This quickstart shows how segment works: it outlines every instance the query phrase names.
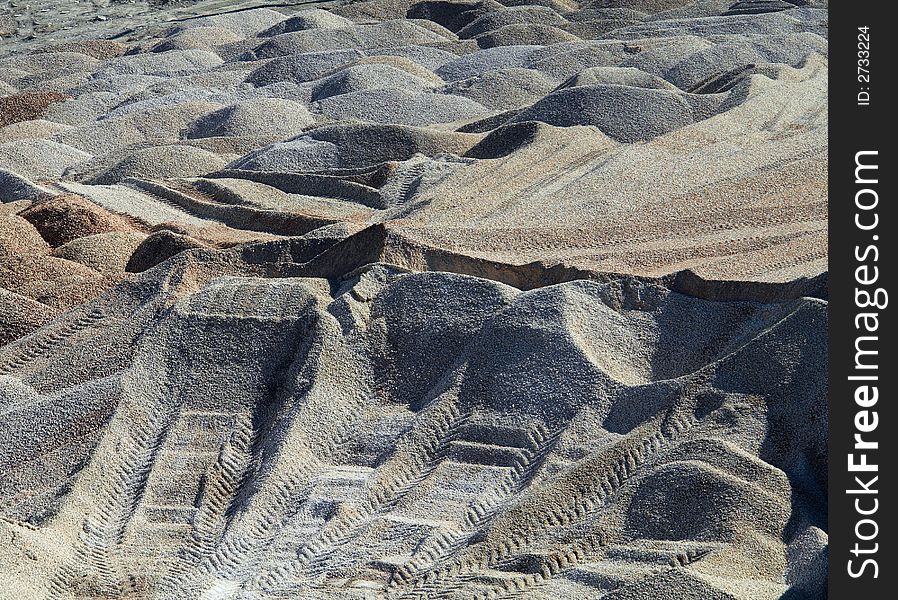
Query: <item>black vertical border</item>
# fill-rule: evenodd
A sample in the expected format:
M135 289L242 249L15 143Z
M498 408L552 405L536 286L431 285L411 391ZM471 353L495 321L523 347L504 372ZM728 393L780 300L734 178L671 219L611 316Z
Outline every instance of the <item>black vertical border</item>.
M898 447L896 363L892 350L895 337L893 302L898 302L898 296L890 299L885 309L858 308L855 298L856 288L872 291L879 286L895 294L895 233L898 228L894 196L898 165L894 160L896 95L894 82L896 53L892 2L835 0L829 3L829 469L829 598L836 600L872 600L898 597L898 566L893 548L898 541L894 526ZM878 340L864 342L865 348L878 351L867 362L877 361L879 369L863 371L878 376L879 402L865 410L877 411L878 423L875 430L862 436L879 444L878 450L854 450L857 412L866 409L855 402L855 391L862 382L848 380L859 372L855 369L856 340L859 335L876 335ZM876 494L852 494L847 491L859 488L855 475L869 484L869 473L848 471L850 454L866 453L868 462L878 464ZM862 189L874 189L879 198L876 209L862 213L855 205L855 195ZM878 312L879 328L875 334L856 329L855 316L868 311ZM877 171L863 170L861 179L878 179L875 184L857 184L855 174L857 152L876 151L863 157L864 163L878 165ZM856 280L856 268L878 266L878 282L861 287ZM869 563L859 578L848 573L848 560L857 571L867 557L877 561L878 578L871 577L874 570ZM871 224L874 211L880 220L876 230L864 231L855 226L856 213L864 224ZM870 541L857 540L856 525L864 517L876 521L876 527L866 522L858 529L863 536L877 535ZM878 501L877 511L868 517L858 514L854 501L860 498L860 508L871 510L874 496ZM858 542L864 550L877 549L874 554L851 554ZM858 94L864 90L870 94L868 106L859 104ZM880 252L876 262L873 250L862 260L857 259L873 244ZM859 80L859 66L869 70L869 82ZM861 196L862 203L870 204L875 196L865 191ZM868 27L869 49L863 43L863 27ZM867 413L861 426L869 426L872 415Z

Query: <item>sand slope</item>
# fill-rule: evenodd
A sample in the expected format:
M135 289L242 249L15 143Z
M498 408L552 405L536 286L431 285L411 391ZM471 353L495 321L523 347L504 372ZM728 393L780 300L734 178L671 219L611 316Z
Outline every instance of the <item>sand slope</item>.
M758 599L823 597L826 572L826 2L606 1L377 0L310 7L206 0L192 3L108 3L80 11L63 2L51 41L39 6L0 23L9 40L0 54L0 522L0 598L275 599Z

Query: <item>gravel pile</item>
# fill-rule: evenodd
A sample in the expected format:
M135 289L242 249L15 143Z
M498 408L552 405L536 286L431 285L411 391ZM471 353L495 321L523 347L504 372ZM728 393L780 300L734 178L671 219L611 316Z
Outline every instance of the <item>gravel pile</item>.
M313 29L277 35L255 47L245 58L249 60L280 57L300 53L353 49L366 50L407 45L421 45L443 43L451 40L416 23L402 20L397 20L370 25L362 25L333 29Z
M0 204L22 200L37 199L52 195L47 189L33 182L19 174L0 168Z
M356 120L383 123L414 125L427 125L472 119L485 115L488 111L485 107L469 99L449 94L383 89L370 89L330 97L313 103L312 108L330 120Z
M74 239L56 248L52 251L53 256L75 262L86 266L105 276L115 276L124 273L127 265L134 252L147 236L143 233L124 231L113 231L106 233L99 233Z
M302 52L274 59L257 68L250 73L246 81L260 87L277 82L292 82L297 84L315 80L331 72L337 68L364 56L361 51L353 49L326 51L306 53Z
M67 169L80 164L90 159L92 155L62 143L45 139L22 139L11 142L0 144L0 166L24 177L34 180L52 180L62 177Z
M191 19L182 23L181 28L214 27L226 29L245 37L253 37L285 20L287 16L277 11L266 8L257 8L255 9Z
M454 1L456 0L425 0L413 4L409 7L406 14L408 18L421 19L427 19L439 24L456 33L482 16L495 12L502 11L504 7L494 0Z
M260 98L244 101L209 113L193 122L187 127L186 136L190 138L219 137L251 137L256 136L285 138L295 136L315 121L304 105L288 100L273 98Z
M381 64L374 62L350 65L333 74L316 81L311 87L310 101L317 102L335 96L368 90L381 89L396 91L419 92L429 90L442 81L432 75L426 78L415 75L404 69L387 64Z
M353 21L325 10L317 9L309 9L300 12L278 23L272 27L258 34L258 37L270 37L284 33L314 29L336 29L354 26Z
M33 225L47 243L54 248L80 238L108 232L127 232L134 229L126 220L97 206L84 198L71 194L63 194L44 200L40 200L18 214Z
M101 185L117 183L127 178L157 179L198 176L221 169L227 162L220 156L197 147L185 145L169 145L139 149L127 154L116 163L88 179L88 184Z
M827 56L825 0L802 0L802 8L770 0L386 0L315 5L247 0L88 2L36 0L16 6L34 26L0 47L0 589L3 599L42 598L381 600L392 598L739 600L823 597L826 578L826 478ZM49 37L35 28L52 18L61 27Z
M242 35L230 29L212 26L195 27L178 31L149 47L150 52L156 53L173 51L194 50L202 50L217 54L216 47L245 39Z
M652 89L658 89L677 90L676 86L662 78L633 67L592 67L583 70L565 81L560 87L562 88L597 85L616 85Z
M555 27L539 24L518 24L504 26L481 35L475 39L481 48L491 48L499 46L541 45L545 46L565 42L580 40L577 36Z
M473 100L490 109L499 110L508 110L530 105L551 92L556 86L556 82L539 71L521 68L507 68L488 71L475 77L454 82L444 87L445 92Z
M173 50L165 52L129 55L106 61L96 75L98 77L127 74L134 75L154 75L166 77L175 77L202 72L221 65L223 61L220 57L210 51L198 49L189 49L185 50Z
M447 81L457 81L474 77L490 71L506 68L523 67L527 66L527 61L530 54L540 46L504 46L481 50L461 56L441 66L435 73Z
M446 152L462 154L479 141L480 136L476 135L437 131L427 128L398 125L356 124L322 125L290 141L271 145L244 157L232 164L231 168L265 171L298 172L318 171L330 168L347 169L370 166L386 162L407 160L417 154L432 156Z
M12 124L41 118L45 115L47 107L54 103L63 101L66 97L62 94L57 92L28 92L20 94L0 97L0 128Z
M121 56L127 50L127 46L123 44L112 40L96 39L90 39L50 44L43 46L33 51L35 53L41 53L74 52L86 55L99 60L105 60Z
M457 32L459 38L474 38L485 33L494 31L508 25L533 24L552 26L558 28L563 26L569 22L552 9L542 6L513 6L500 11L491 11L481 16Z
M690 124L694 119L692 108L679 94L666 90L641 88L613 85L591 85L562 89L551 93L514 118L517 122L533 120L557 126L592 125L613 139L626 143L647 141Z

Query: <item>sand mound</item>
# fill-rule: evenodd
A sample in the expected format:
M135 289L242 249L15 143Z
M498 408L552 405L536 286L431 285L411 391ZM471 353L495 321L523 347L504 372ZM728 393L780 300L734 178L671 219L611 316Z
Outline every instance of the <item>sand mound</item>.
M0 127L6 126L15 123L41 118L45 113L47 107L55 102L59 102L65 99L65 95L55 92L26 92L26 93L0 97Z
M35 139L47 139L70 128L69 126L41 119L34 119L13 124L0 128L0 143L32 138Z
M141 272L151 268L185 250L208 247L200 242L186 235L166 230L160 230L152 233L138 244L126 262L125 270L134 273Z
M647 14L652 14L679 8L694 2L694 0L592 0L587 3L587 8L607 9L629 9L638 11Z
M614 85L653 89L677 90L677 88L665 80L661 78L632 67L591 67L582 71L567 80L559 88L602 85Z
M384 123L415 125L426 125L475 118L486 113L487 109L474 101L455 95L390 89L370 89L326 98L313 104L313 108L329 119L338 120L357 120Z
M760 63L779 63L794 66L802 65L812 53L826 54L826 41L817 35L808 33L799 33L780 37L776 36L752 43L739 42L718 44L705 50L692 54L666 71L662 76L682 89L687 90L699 83L716 75L735 69Z
M687 18L646 22L641 24L615 30L614 35L618 40L633 40L656 37L696 36L709 39L713 36L767 36L803 32L826 37L827 11L809 8L788 10L754 15L738 15L693 19Z
M114 153L135 144L147 142L152 143L171 142L181 137L181 133L193 122L204 115L221 108L219 104L204 102L188 101L183 103L166 105L158 108L131 111L121 116L102 119L83 126L71 128L55 136L55 140L98 156L108 157Z
M96 77L106 77L125 74L136 75L154 75L168 77L175 77L193 74L219 66L223 63L222 59L215 54L206 50L195 49L173 50L165 52L140 54L123 56L105 62Z
M101 63L96 59L80 52L47 52L32 54L10 58L0 59L0 66L12 61L12 66L19 70L24 71L26 75L22 77L21 82L25 86L32 85L51 78L57 77L61 74L71 74L95 71Z
M35 53L42 53L49 52L53 53L64 52L73 52L83 54L99 60L105 60L121 56L126 50L128 46L112 40L96 39L89 39L87 40L82 40L45 45L33 51Z
M427 50L422 47L408 47L407 57L404 49L389 49L383 54L376 53L354 61L344 67L340 67L338 71L355 65L387 65L406 72L410 75L434 84L444 84L442 80L431 71L449 60L443 60L445 55L455 58L451 53L439 54L432 56L419 56L415 49ZM427 64L436 64L436 66L428 67L415 59L420 58Z
M535 121L526 121L519 123L512 123L498 127L492 131L479 142L465 153L466 157L481 159L493 159L507 156L515 151L528 145L551 126Z
M760 14L770 12L776 12L795 8L796 3L791 3L780 0L744 0L735 3L723 14L724 16L748 14Z
M524 24L537 24L557 27L561 27L568 21L549 8L541 6L517 6L498 11L491 11L481 16L457 32L460 38L473 38L485 33L497 30L505 26Z
M504 26L475 38L480 48L490 48L500 46L531 45L550 45L579 39L576 35L551 26L536 24L520 24Z
M107 114L116 102L115 94L107 92L97 92L84 94L75 98L51 105L46 111L45 119L63 124L75 126L88 124L94 122L103 115Z
M35 180L46 180L60 178L68 168L82 163L89 159L91 155L64 144L50 140L40 139L24 139L0 144L0 165L25 177Z
M772 0L440 0L386 0L312 5L258 1L104 2L108 21L85 22L95 10L53 12L52 36L31 26L52 17L22 5L24 28L0 50L1 113L0 147L0 597L19 598L453 600L696 599L760 600L824 596L826 575L827 20L824 0L789 9Z
M4 169L0 169L0 203L12 202L17 200L38 199L51 194L46 188L38 185L16 173L11 172Z
M225 44L236 42L244 39L242 35L229 29L221 27L205 26L207 27L195 27L178 31L150 47L150 52L158 53L162 52L192 50L202 50L214 53L216 47Z
M556 126L593 125L615 140L629 143L648 140L687 125L694 120L692 108L677 94L668 90L649 89L612 85L596 85L562 89L550 94L513 119L518 122L532 120L540 121Z
M146 238L146 234L130 231L111 231L106 233L98 233L77 238L67 242L53 250L53 256L82 264L104 275L114 276L125 272L127 264L136 249Z
M207 114L189 125L186 133L188 138L200 138L217 136L238 137L265 136L286 138L296 135L315 121L304 106L289 100L270 98L260 98L241 102Z
M413 22L396 20L372 25L359 25L334 29L314 29L276 35L254 48L246 57L253 59L275 58L292 54L350 49L364 50L406 45L421 45L446 42L447 38Z
M52 321L60 312L48 306L0 287L0 347L33 332Z
M425 78L411 74L407 70L398 68L388 64L381 64L377 62L368 62L344 67L339 71L316 82L311 91L310 101L316 102L330 97L373 89L400 90L414 93L431 89L438 82L442 82L436 77Z
M280 34L311 29L334 29L354 26L351 20L321 9L309 9L300 12L284 20L270 28L258 34L258 37L269 37Z
M488 71L476 77L451 83L444 88L445 92L473 100L490 109L505 110L529 105L545 96L556 87L555 82L538 71L519 68L510 68Z
M132 319L97 314L105 329L100 340L123 353L119 394L98 394L96 376L72 376L96 364L79 337L66 338L62 351L42 359L42 371L25 371L28 385L78 390L77 399L60 399L48 405L84 406L67 414L81 424L117 397L106 438L88 444L89 464L78 479L42 480L12 465L7 494L28 486L44 493L11 509L20 521L45 513L67 481L88 498L87 511L102 520L111 470L129 477L115 448L134 453L156 429L141 434L134 420L153 428L152 415L167 414L159 451L143 459L146 495L126 518L131 537L116 543L122 550L148 543L163 553L208 533L193 522L171 538L145 537L158 522L140 519L160 506L181 507L199 494L198 509L220 524L229 518L202 489L203 480L231 501L242 493L245 508L207 540L231 561L222 567L199 558L184 563L178 582L160 581L143 569L144 585L165 594L207 589L216 578L241 575L266 594L293 590L312 598L325 574L361 567L387 552L403 552L394 571L367 571L365 580L383 587L394 572L399 590L449 593L460 586L479 594L505 590L491 575L502 565L521 591L534 588L561 598L615 593L619 597L663 597L663 590L721 598L715 578L731 576L736 556L755 559L741 576L768 586L786 566L782 541L793 501L809 511L797 528L821 516L801 478L825 476L825 422L818 396L823 390L770 354L788 339L800 345L802 373L819 380L827 362L822 348L824 304L806 299L783 306L705 302L639 283L572 282L528 292L476 278L443 273L405 274L374 264L343 281L334 292L324 280L219 276L176 298L130 296ZM249 416L284 370L296 381L267 420L254 425ZM321 552L315 540L328 552L317 577L282 578L261 559L290 561L291 573L303 573ZM737 428L762 428L773 438L763 450L724 441ZM218 464L232 456L252 485L238 489ZM139 377L148 361L163 359L173 370L158 379ZM441 549L444 531L431 519L436 512L462 542ZM568 557L535 583L529 573L554 556ZM702 566L716 575L699 581L683 564L711 556ZM711 341L695 329L697 322L732 327ZM189 468L163 458L185 446L195 458ZM174 365L189 363L198 375L176 385ZM130 507L128 487L106 500L112 506ZM294 500L281 504L266 500L269 485ZM173 305L152 329L145 324L167 300ZM338 523L348 533L333 545L325 534ZM776 383L752 376L759 363L778 378ZM319 517L299 533L290 533L330 506L330 520ZM147 331L134 349L124 343L138 330ZM255 537L246 532L269 520L276 522ZM251 439L264 439L265 451L254 455ZM196 249L172 259L188 266ZM52 433L34 427L33 444ZM303 345L302 323L317 342ZM165 277L161 264L144 279ZM34 401L19 400L18 411L29 411ZM254 540L232 550L227 540ZM433 547L438 560L415 549ZM222 370L221 353L235 358ZM174 523L177 511L157 514ZM179 402L170 401L172 385L179 391ZM294 495L284 481L303 486ZM219 446L225 456L200 450ZM185 338L193 342L160 351ZM296 555L295 543L313 556Z
M458 55L447 50L434 47L415 45L378 49L369 51L369 55L373 57L380 56L393 56L405 58L432 71L451 61L456 59Z
M5 259L10 259L18 255L43 255L49 253L50 247L33 225L19 215L0 212L0 255Z
M186 145L170 145L139 149L129 153L119 161L89 179L88 183L99 185L116 183L130 177L155 179L177 177L189 177L202 175L222 168L227 162L209 151Z
M76 239L101 233L132 230L132 226L122 218L109 212L78 196L72 195L59 195L52 198L39 201L19 214L33 225L44 239L53 247L57 247Z
M94 298L113 285L111 281L100 276L96 271L74 262L49 256L27 256L19 254L13 257L7 257L0 265L0 279L6 288L40 303L61 311L69 310Z
M462 154L479 140L479 136L438 131L417 127L397 125L351 124L320 126L293 140L269 146L242 158L232 164L231 168L265 171L299 172L341 168L358 168L386 162L406 160L417 154L432 156L445 152Z
M525 67L528 55L539 47L536 46L505 46L481 50L473 53L464 55L447 63L436 70L436 74L448 81L456 81L478 76L489 71L505 68Z
M405 15L409 18L431 20L456 33L480 17L494 11L501 10L501 4L492 0L482 0L469 2L441 0L426 0L411 5Z
M274 10L266 8L254 8L254 9L191 19L183 23L181 27L185 28L217 27L229 30L245 37L250 37L272 27L286 19L285 15Z

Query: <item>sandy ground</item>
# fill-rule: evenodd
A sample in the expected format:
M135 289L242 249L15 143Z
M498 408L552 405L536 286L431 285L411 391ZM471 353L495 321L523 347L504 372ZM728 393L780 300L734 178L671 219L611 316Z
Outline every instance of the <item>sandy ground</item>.
M0 546L0 598L260 599L813 599L826 597L826 2L811 1L627 0L504 2L489 0L391 0L311 4L213 0L176 3L17 0L0 5Z

